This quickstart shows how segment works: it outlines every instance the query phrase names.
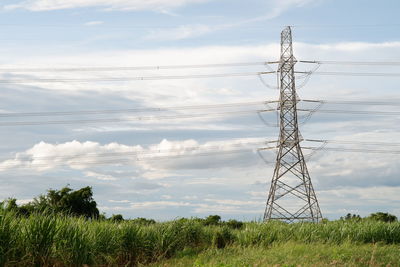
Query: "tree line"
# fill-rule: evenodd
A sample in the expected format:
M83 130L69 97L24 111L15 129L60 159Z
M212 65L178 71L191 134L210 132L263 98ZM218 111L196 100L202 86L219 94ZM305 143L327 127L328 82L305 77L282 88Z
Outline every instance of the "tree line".
M32 214L59 214L76 217L81 217L92 220L108 220L116 222L120 222L125 220L121 214L115 214L108 218L103 214L100 213L96 202L93 197L92 187L88 186L77 190L70 189L67 185L59 190L49 189L46 194L42 194L25 204L17 205L17 198L10 198L0 202L0 208L6 211L13 211L16 215L28 217ZM386 222L395 222L398 220L396 216L385 212L377 212L363 218L359 215L349 213L339 219L341 220L352 221L372 220ZM211 215L203 219L201 218L191 218L200 222L205 225L225 225L234 229L240 229L244 223L236 220L222 221L220 215ZM154 219L138 218L131 220L143 225L147 225L156 223ZM323 218L323 222L328 220Z

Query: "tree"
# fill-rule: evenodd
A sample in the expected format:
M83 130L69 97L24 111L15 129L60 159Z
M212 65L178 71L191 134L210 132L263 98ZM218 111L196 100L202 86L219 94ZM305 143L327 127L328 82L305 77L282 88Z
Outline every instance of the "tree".
M243 226L244 225L243 222L232 219L228 221L227 220L226 225L229 227L233 229L241 229Z
M11 198L5 201L0 203L5 210L14 211L20 215L28 216L33 213L61 213L74 216L82 216L86 218L97 219L99 216L99 211L97 208L97 204L93 199L92 187L85 187L75 191L69 187L65 187L59 190L49 189L46 195L41 195L33 200L33 201L23 205L18 206L15 199Z
M376 213L372 213L368 218L372 219L373 220L385 222L393 222L397 221L397 217L394 215L388 213L378 212Z
M117 215L112 215L109 220L113 222L119 222L124 221L123 216L120 214L115 214Z
M13 198L8 198L8 199L2 202L0 202L1 207L6 211L11 211L18 212L18 206L16 202L17 202L17 199Z
M38 203L40 207L50 208L56 212L68 213L74 216L83 216L87 218L98 218L99 214L99 210L97 208L97 203L93 199L93 195L92 188L88 186L75 191L68 187L65 187L60 190L49 190L46 196L40 198L39 203Z
M360 215L358 215L349 213L344 217L339 218L342 220L351 221L360 221L362 219Z
M206 218L205 217L204 224L207 225L216 225L220 224L221 218L219 215L211 215Z

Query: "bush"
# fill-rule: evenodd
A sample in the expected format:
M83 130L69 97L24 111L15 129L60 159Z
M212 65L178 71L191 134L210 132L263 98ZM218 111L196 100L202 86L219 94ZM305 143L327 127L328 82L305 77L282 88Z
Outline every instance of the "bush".
M223 248L232 243L234 239L234 236L229 228L225 227L221 227L223 228L217 228L212 237L212 246L219 249Z
M228 221L227 220L226 225L229 227L233 229L240 229L242 228L244 224L243 222L232 219Z
M389 223L397 221L397 217L394 215L388 213L378 212L370 215L369 218L376 221L389 222Z
M152 219L140 218L135 218L137 219L130 220L130 222L140 225L149 225L156 224L156 221Z
M119 222L124 221L123 216L120 214L115 214L117 215L112 215L109 220L113 222Z
M204 224L205 225L219 225L221 220L221 217L218 215L211 215L206 218L205 217Z

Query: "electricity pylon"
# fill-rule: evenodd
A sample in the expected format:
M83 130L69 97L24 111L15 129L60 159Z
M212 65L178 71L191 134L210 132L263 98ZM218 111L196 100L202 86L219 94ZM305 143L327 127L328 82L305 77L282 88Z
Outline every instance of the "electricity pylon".
M279 150L277 155L275 168L267 201L264 216L264 221L275 220L279 220L288 222L305 221L318 222L322 217L318 202L314 191L304 157L300 145L301 137L298 126L297 109L297 104L299 100L296 93L294 67L297 62L293 54L291 27L286 27L281 34L281 53L279 69L280 91L279 111L280 115L280 133L278 146Z

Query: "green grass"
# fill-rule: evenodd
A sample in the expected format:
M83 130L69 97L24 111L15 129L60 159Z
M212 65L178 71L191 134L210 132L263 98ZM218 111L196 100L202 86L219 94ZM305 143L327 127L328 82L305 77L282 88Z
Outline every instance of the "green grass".
M375 249L376 259L389 257L385 262L391 263L392 250L398 250L400 242L400 223L386 223L366 220L359 222L336 221L318 224L305 223L287 224L277 222L264 224L260 223L245 223L242 229L232 229L226 225L214 226L206 226L199 220L184 219L147 225L128 221L117 223L109 221L94 221L57 215L35 215L25 218L0 210L0 266L81 266L85 264L92 266L135 266L149 264L169 259L189 260L192 265L197 262L201 266L231 266L244 264L253 265L257 259L267 260L276 259L271 264L279 263L296 264L296 258L292 259L290 255L311 255L304 262L320 257L328 262L344 260L339 257L333 258L328 255L347 255L351 253L360 253L360 259L366 260L371 253L371 249ZM355 251L347 252L352 246L357 246ZM234 262L223 262L231 258ZM208 257L216 262L207 261Z
M338 245L314 243L308 244L304 244L289 242L287 243L277 243L267 247L246 247L232 246L221 249L208 249L202 252L194 250L188 250L178 253L176 257L158 262L149 266L154 267L169 267L210 266L225 267L281 266L361 266L399 266L400 262L400 246L396 245L370 244L357 244L347 243Z

